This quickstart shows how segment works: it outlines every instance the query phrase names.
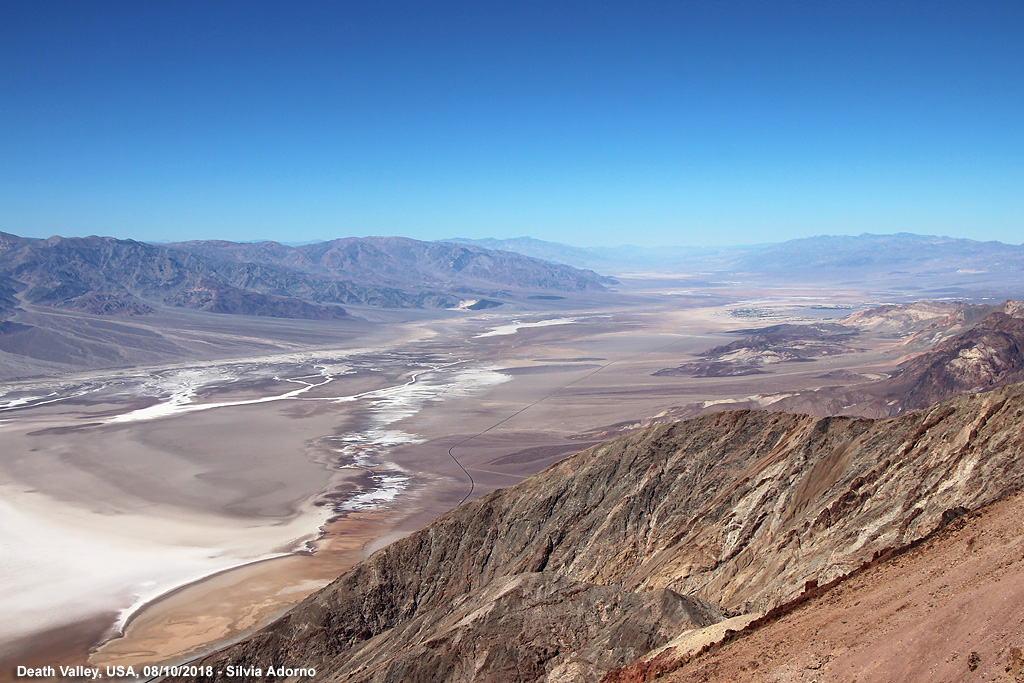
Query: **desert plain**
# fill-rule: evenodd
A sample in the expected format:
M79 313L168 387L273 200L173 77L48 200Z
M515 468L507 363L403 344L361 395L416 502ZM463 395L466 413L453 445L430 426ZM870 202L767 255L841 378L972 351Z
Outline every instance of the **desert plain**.
M705 351L768 325L831 322L878 303L911 300L909 293L786 286L749 288L723 282L707 289L636 278L614 296L553 298L530 308L386 315L357 330L334 321L297 324L287 341L239 355L231 347L198 360L8 380L0 389L0 539L5 559L0 587L0 669L7 674L15 664L159 665L186 661L256 630L381 546L425 525L462 501L508 485L607 437L653 422L732 406L767 405L793 392L837 383L835 377L878 378L914 352L893 336L862 334L847 351L794 362L769 362L760 373L718 377L655 373L692 361Z

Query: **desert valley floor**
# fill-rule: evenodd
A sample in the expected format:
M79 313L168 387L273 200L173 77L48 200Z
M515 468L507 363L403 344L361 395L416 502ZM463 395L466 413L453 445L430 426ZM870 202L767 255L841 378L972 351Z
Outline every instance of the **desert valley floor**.
M737 339L740 332L772 325L832 322L887 299L871 292L778 288L744 292L723 287L709 293L635 286L628 294L602 301L552 302L535 310L446 312L395 321L329 343L329 323L322 323L315 343L282 352L9 381L0 397L0 539L6 557L0 599L0 659L6 672L11 663L155 664L185 661L255 630L381 546L428 523L463 500L509 485L585 447L639 426L720 407L768 405L797 391L880 377L916 351L903 336L864 331L850 347L793 362L768 362L761 373L713 376L663 372Z

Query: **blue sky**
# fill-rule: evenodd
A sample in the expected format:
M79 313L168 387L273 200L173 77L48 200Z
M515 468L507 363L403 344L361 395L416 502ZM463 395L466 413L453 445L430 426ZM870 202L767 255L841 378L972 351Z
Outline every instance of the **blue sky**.
M918 232L1022 243L1024 231L1024 2L757 1L753 2L295 2L51 2L4 3L0 25L0 230L28 236L104 234L147 240L201 239L304 241L354 235L399 234L420 239L530 236L582 245L716 245L766 242L819 234Z

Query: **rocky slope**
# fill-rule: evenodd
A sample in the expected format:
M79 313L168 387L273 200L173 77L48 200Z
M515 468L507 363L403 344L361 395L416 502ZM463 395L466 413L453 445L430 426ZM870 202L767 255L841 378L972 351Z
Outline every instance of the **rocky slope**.
M798 682L921 683L940 681L979 681L1024 682L1024 618L1019 607L1024 603L1024 537L1019 524L1024 517L1024 495L1018 493L979 512L962 516L934 536L907 551L881 557L836 586L811 589L790 609L783 609L740 630L724 643L700 653L700 642L675 642L626 668L610 673L602 683L635 683L658 680L664 683L793 681Z
M319 681L583 681L615 668L712 619L763 612L798 596L809 582L824 583L848 573L881 551L917 540L964 512L990 504L1024 485L1024 386L1014 385L887 420L829 418L747 411L719 413L639 431L572 456L516 486L491 493L378 552L263 631L204 660L223 674L226 666L316 666Z
M919 409L950 396L984 391L994 387L1024 380L1024 318L1016 318L1000 312L991 314L975 326L956 336L940 343L935 349L910 360L900 366L898 374L888 382L887 395L895 395L898 405L905 410Z
M202 278L164 300L170 305L225 314L236 314L288 318L298 318L316 320L345 318L349 314L340 306L325 306L313 304L294 297L269 295L243 289L220 283L214 280Z

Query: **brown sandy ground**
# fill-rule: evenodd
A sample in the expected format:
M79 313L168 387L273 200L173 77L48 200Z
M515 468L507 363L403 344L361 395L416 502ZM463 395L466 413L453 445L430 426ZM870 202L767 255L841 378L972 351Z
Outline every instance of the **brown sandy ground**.
M837 681L863 683L949 683L963 681L1024 681L1024 521L1024 494L1017 495L961 518L916 547L876 563L769 623L740 633L673 671L672 653L664 654L660 663L670 670L659 677L659 666L631 667L607 678L619 681L714 682Z

